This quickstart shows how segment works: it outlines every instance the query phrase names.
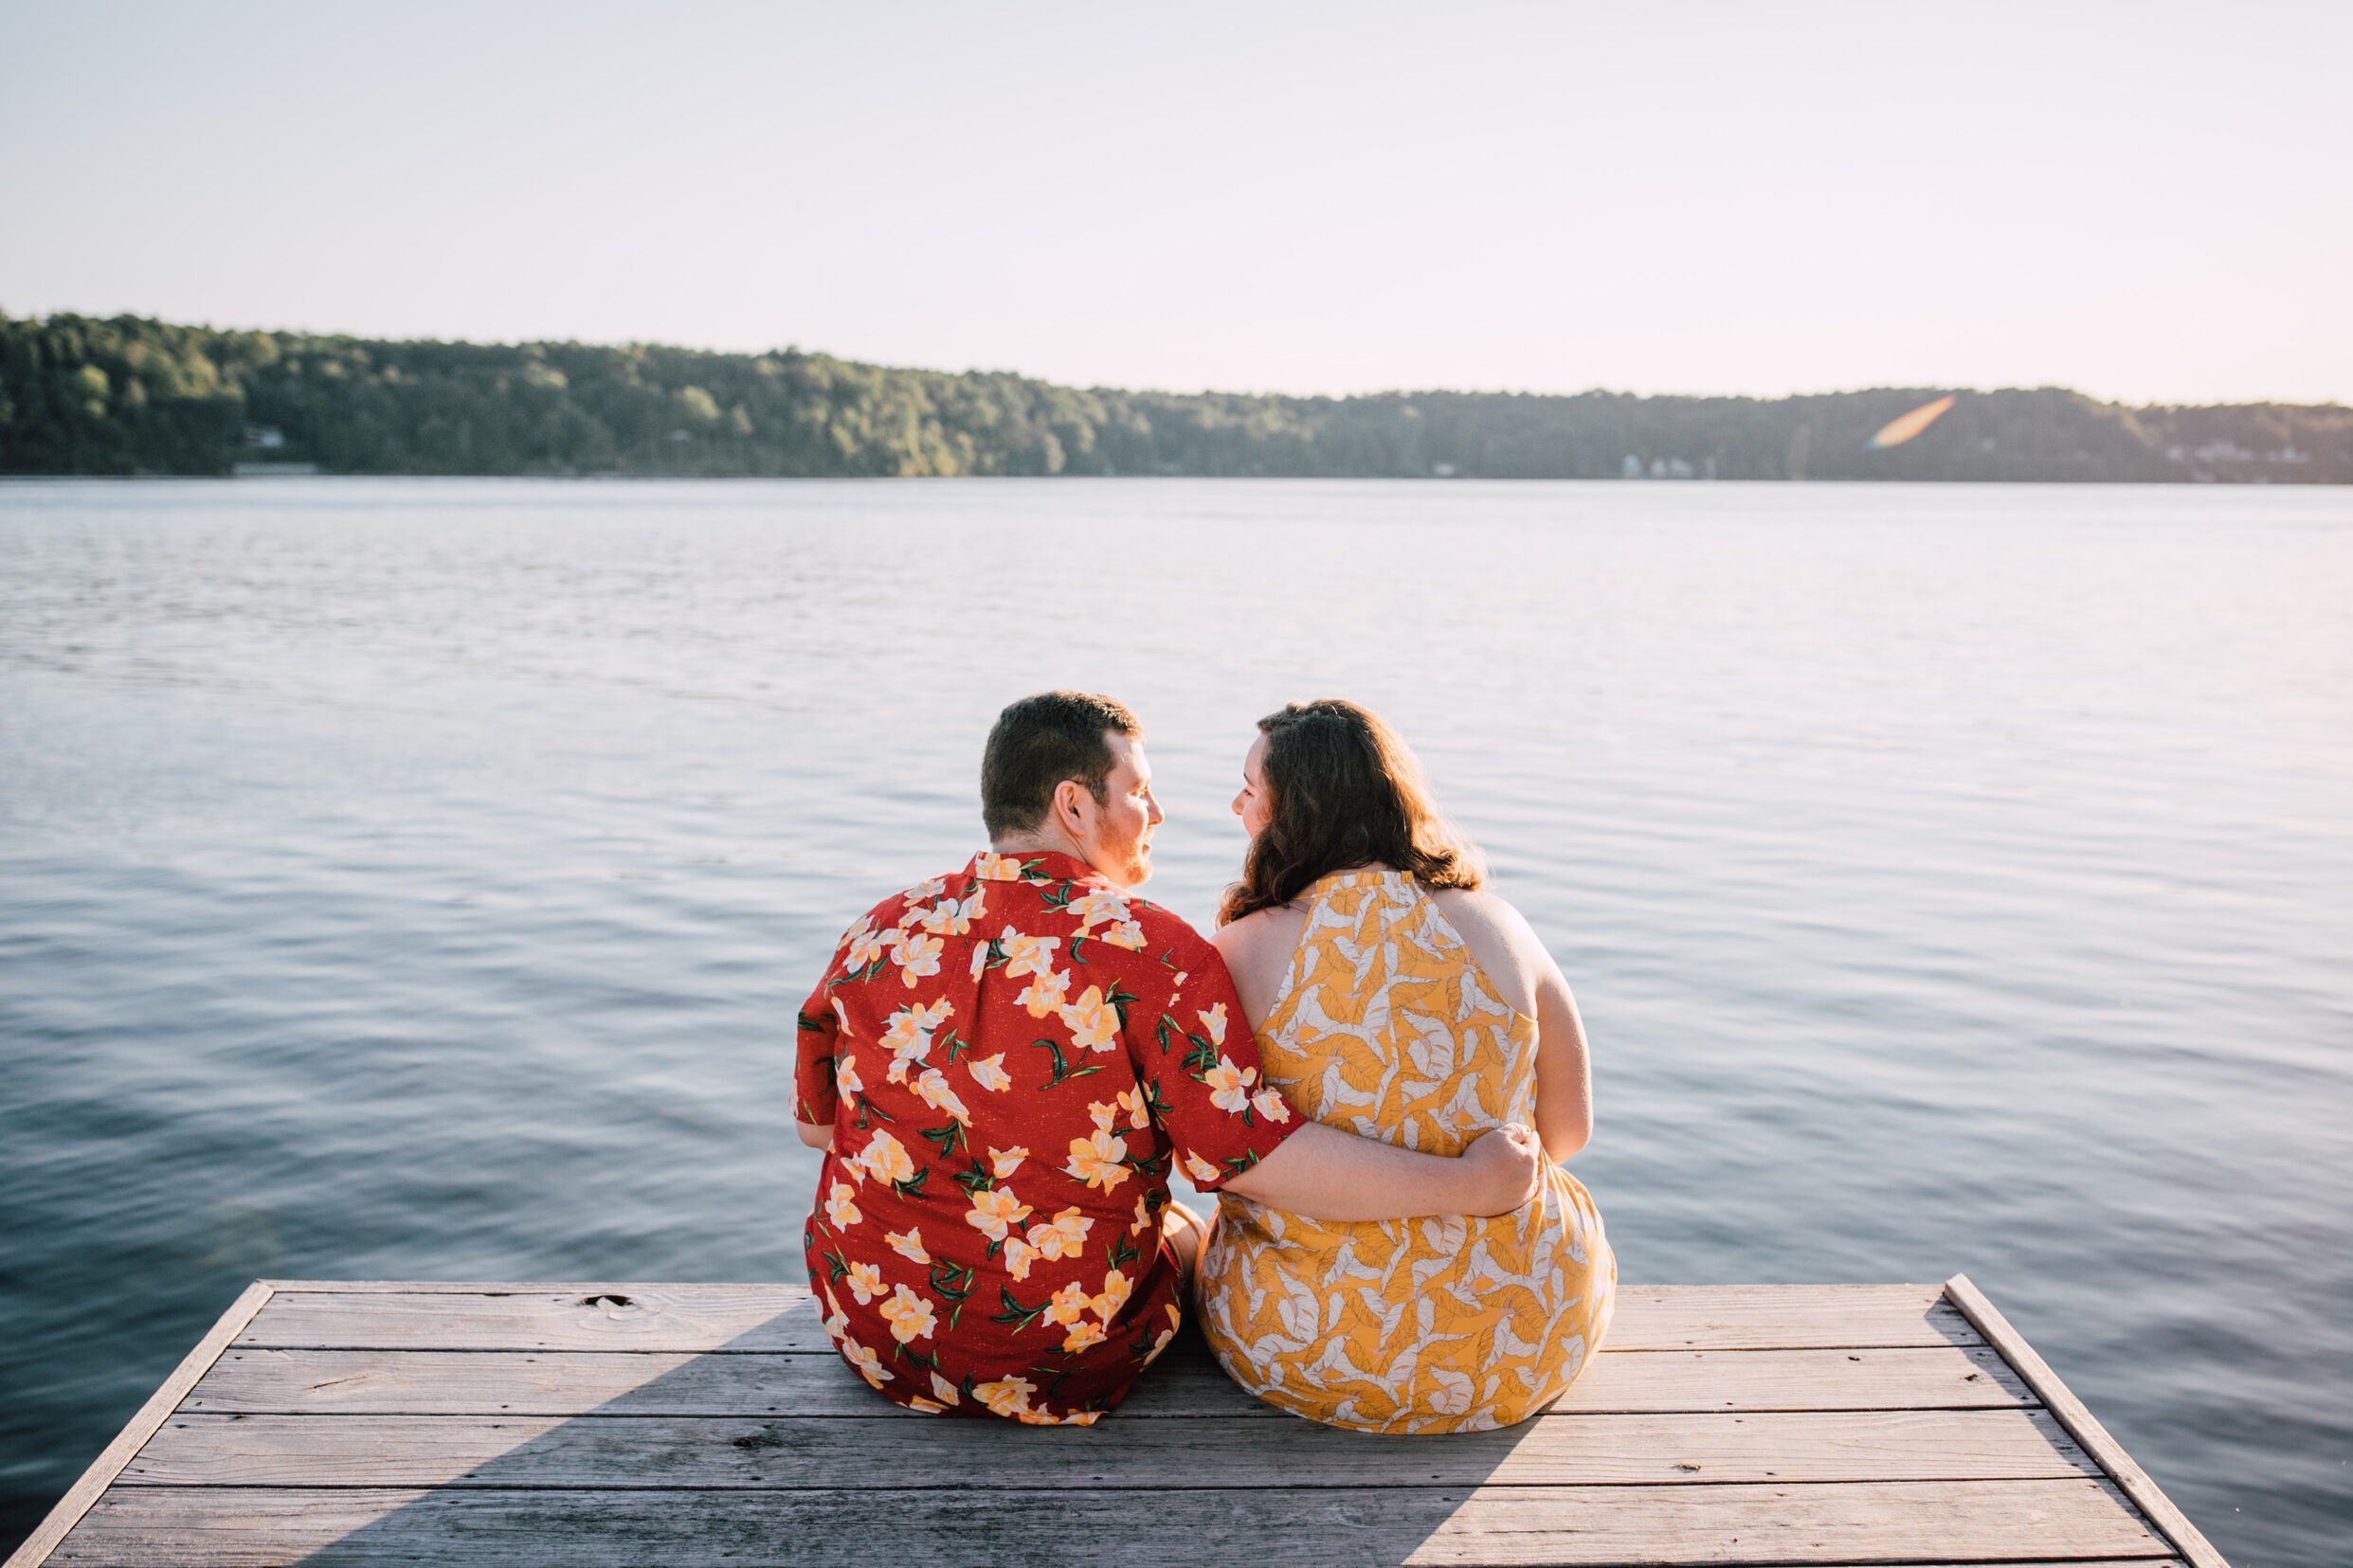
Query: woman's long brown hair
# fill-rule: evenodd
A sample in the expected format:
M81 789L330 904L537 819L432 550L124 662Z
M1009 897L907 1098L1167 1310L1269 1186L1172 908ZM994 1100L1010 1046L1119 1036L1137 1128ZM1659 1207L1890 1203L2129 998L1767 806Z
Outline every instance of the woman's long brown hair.
M1247 853L1240 880L1227 889L1218 916L1221 925L1293 900L1321 877L1336 871L1377 864L1410 874L1425 888L1478 888L1486 878L1478 854L1439 818L1418 763L1401 738L1372 712L1341 699L1289 704L1257 724L1267 739L1262 776L1270 800L1269 820Z

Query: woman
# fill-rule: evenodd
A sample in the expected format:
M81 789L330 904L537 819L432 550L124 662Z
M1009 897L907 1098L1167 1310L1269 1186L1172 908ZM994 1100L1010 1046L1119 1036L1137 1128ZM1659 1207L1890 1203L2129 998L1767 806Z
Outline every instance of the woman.
M1581 1371L1607 1327L1616 1269L1589 1194L1557 1163L1582 1149L1591 1132L1589 1067L1579 1015L1562 974L1518 912L1487 892L1475 853L1437 817L1412 754L1377 715L1346 701L1294 703L1259 722L1234 806L1251 838L1241 880L1227 892L1214 942L1231 969L1273 1087L1307 1117L1428 1152L1456 1153L1486 1128L1531 1124L1554 1164L1534 1200L1501 1217L1324 1224L1226 1194L1199 1267L1204 1332L1227 1373L1264 1400L1327 1424L1387 1433L1486 1430L1517 1422L1553 1402Z

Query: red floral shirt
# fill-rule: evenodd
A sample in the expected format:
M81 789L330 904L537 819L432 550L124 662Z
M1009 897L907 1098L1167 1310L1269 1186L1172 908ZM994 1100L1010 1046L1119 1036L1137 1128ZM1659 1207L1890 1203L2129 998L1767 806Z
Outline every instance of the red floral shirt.
M1158 1229L1173 1160L1204 1191L1251 1167L1296 1128L1287 1104L1259 1080L1259 1057L1227 971L1214 948L1174 914L1121 891L1077 859L1051 852L1015 858L984 852L960 872L886 899L843 937L826 974L799 1013L798 1119L835 1129L805 1235L808 1266L834 1345L884 1397L915 1409L1087 1425L1116 1403L1181 1325L1178 1271Z

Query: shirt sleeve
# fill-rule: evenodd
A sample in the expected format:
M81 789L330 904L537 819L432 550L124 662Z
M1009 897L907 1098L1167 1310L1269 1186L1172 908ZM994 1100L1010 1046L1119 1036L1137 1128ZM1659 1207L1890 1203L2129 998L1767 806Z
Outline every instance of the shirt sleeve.
M1280 1093L1263 1082L1260 1057L1230 975L1216 949L1197 937L1172 954L1180 965L1167 1005L1154 1016L1132 1015L1146 1037L1131 1043L1131 1054L1152 1115L1172 1148L1178 1167L1199 1190L1213 1191L1252 1168L1301 1125Z
M836 965L829 965L825 975L799 1010L797 1019L797 1063L795 1078L794 1112L799 1123L830 1126L835 1123L838 1101L835 1068L835 1047L840 1023L831 1000L829 985Z

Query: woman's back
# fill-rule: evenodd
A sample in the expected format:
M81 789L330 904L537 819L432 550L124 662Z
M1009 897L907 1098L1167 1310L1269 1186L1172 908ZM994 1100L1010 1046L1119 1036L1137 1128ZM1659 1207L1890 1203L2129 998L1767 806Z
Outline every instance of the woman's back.
M1201 1268L1204 1325L1213 1350L1235 1379L1271 1402L1326 1423L1399 1433L1486 1429L1518 1421L1552 1401L1577 1375L1606 1326L1616 1271L1589 1194L1557 1166L1535 1200L1496 1218L1326 1225L1228 1196ZM1519 974L1490 975L1429 893L1405 873L1376 869L1327 875L1307 892L1295 945L1257 1032L1268 1079L1305 1115L1335 1126L1428 1152L1455 1154L1481 1132L1509 1122L1534 1123L1538 1031L1519 1001L1529 989ZM1246 1001L1260 1011L1248 977L1237 969Z

